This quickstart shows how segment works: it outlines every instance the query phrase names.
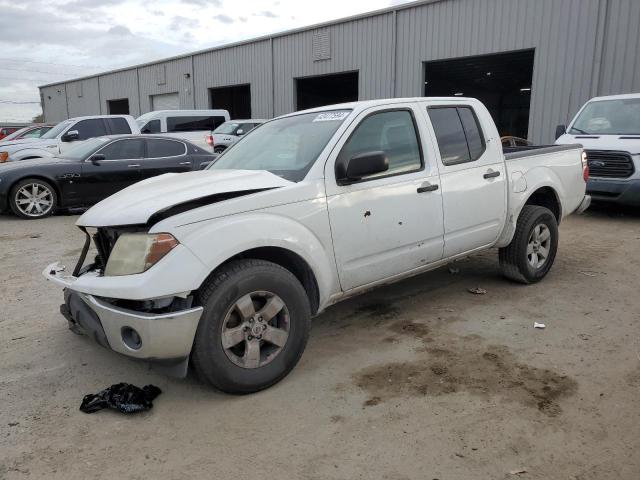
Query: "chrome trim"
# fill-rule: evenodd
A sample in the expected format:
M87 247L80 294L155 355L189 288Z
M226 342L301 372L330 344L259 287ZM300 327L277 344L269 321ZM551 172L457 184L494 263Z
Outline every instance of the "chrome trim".
M155 314L124 309L109 304L91 295L78 292L74 292L94 311L99 318L110 346L114 351L129 356L142 359L168 359L185 358L190 354L197 327L204 307L197 307L181 311L161 314ZM125 344L122 338L122 330L125 327L133 328L141 338L141 346L137 349L132 349Z

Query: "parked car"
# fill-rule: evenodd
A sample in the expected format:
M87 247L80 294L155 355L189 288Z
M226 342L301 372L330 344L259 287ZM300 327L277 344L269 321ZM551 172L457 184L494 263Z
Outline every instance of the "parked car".
M582 107L567 128L563 125L559 125L556 130L556 144L582 143L587 155L590 173L586 191L596 200L640 207L640 93L597 97L590 100Z
M82 142L92 138L106 135L127 134L140 134L139 129L132 116L126 115L100 115L71 118L59 123L39 138L30 138L20 139L0 144L0 163L41 158L47 158L62 155Z
M0 140L1 140L7 136L22 128L22 126L6 126L4 127L0 127Z
M16 140L28 138L39 138L47 132L52 129L54 125L35 124L25 127L21 128L8 135L0 140L0 144L8 142L12 140Z
M220 125L229 120L229 111L220 109L212 110L165 110L149 112L137 118L136 121L140 129L142 134L150 134L163 135L185 139L205 149L210 148L207 142L207 137L209 133Z
M501 143L503 147L510 147L508 148L516 147L520 147L533 146L533 142L523 138L514 136L502 136L501 139Z
M287 375L301 357L309 334L310 318L336 302L363 291L439 267L459 257L498 246L503 275L520 283L534 283L544 278L553 265L558 243L558 223L567 215L587 208L582 150L580 145L547 147L504 155L497 130L487 109L478 100L457 97L372 100L296 112L265 123L218 158L206 171L156 177L121 191L85 212L76 223L86 235L86 247L74 269L51 263L42 274L65 289L62 311L75 331L85 333L107 348L128 356L171 363L174 373L185 374L189 357L201 377L225 392L248 393L269 387ZM95 262L84 263L91 237L100 253Z
M9 208L19 217L29 219L41 218L52 214L56 208L82 207L91 205L137 182L168 172L178 173L201 169L209 164L216 156L186 141L153 136L143 137L136 135L94 137L71 150L62 157L50 157L29 161L10 163L0 169L0 212Z
M245 120L234 120L226 122L218 127L206 138L207 144L213 148L214 153L221 153L247 133L256 127L264 123L267 120L257 119L249 119Z

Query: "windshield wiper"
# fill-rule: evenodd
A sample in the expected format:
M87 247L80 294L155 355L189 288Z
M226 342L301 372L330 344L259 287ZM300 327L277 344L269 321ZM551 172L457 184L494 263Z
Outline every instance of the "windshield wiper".
M589 135L589 133L583 130L579 129L575 127L571 127L570 131L571 130L574 130L581 134Z

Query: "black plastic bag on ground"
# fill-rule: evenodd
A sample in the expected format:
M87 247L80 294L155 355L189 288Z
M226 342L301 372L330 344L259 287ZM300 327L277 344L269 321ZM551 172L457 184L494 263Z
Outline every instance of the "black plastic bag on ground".
M142 389L134 385L123 383L119 383L111 386L95 394L89 394L84 397L79 410L89 414L107 408L115 409L122 413L135 413L148 410L153 407L153 400L162 392L161 389L153 385L146 385Z

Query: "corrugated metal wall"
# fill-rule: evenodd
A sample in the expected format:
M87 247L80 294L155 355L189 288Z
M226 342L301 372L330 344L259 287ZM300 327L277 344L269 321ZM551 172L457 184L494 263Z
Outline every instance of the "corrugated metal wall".
M314 61L312 53L313 34L318 30L310 30L277 38L273 40L274 54L274 107L275 115L280 115L295 110L295 78L338 72L359 71L359 100L392 97L393 57L394 40L393 29L393 14L385 14L330 26L319 29L328 32L330 44L330 59Z
M90 79L81 80L74 82L70 82L66 84L68 112L69 117L74 117L88 115L100 111L99 88L98 78L88 78Z
M195 104L192 85L193 77L191 57L188 57L170 61L166 61L159 64L142 67L138 68L140 95L140 103L142 112L146 112L151 111L151 96L157 94L178 93L181 109L193 109ZM190 78L185 78L187 73Z
M271 40L266 40L221 50L217 50L193 56L196 100L196 107L204 109L210 108L209 89L215 87L230 86L244 84L250 84L251 96L251 108L252 116L256 118L269 118L273 116L272 104L271 51Z
M138 90L138 84L136 68L128 70L101 75L98 77L100 88L100 100L101 108L100 113L104 114L108 113L107 101L112 100L126 98L129 100L130 113L136 117L140 114Z
M592 96L640 91L640 0L434 0L377 14L211 51L118 72L104 74L99 77L100 112L107 113L106 100L128 97L132 115L150 111L150 95L178 92L181 108L208 108L210 87L251 84L252 116L269 117L295 110L295 78L358 70L360 99L423 95L424 62L436 60L534 48L535 52L529 128L529 138L538 143L551 142L556 124L568 121L582 104ZM55 121L74 115L97 113L95 93L75 95L75 82L68 82L65 94L65 83L41 89L47 121ZM83 90L94 93L96 80L88 79L83 82ZM314 36L323 49L320 56L313 53Z

